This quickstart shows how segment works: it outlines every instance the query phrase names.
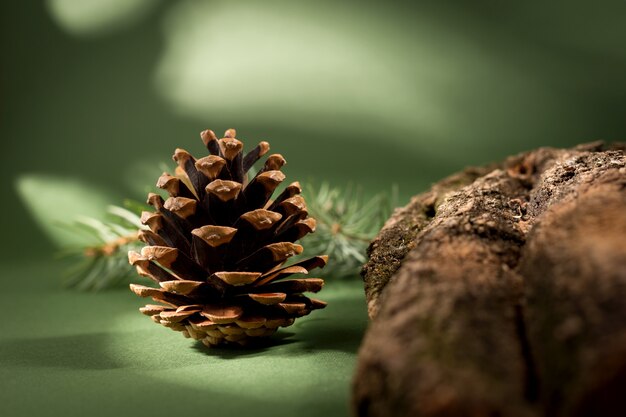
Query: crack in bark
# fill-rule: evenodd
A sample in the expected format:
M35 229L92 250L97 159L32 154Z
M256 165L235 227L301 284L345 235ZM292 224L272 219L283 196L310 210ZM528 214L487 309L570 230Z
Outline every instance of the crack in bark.
M538 402L540 393L540 382L534 358L533 352L527 330L526 321L524 315L524 310L522 304L517 304L515 307L515 323L516 331L520 345L520 351L525 365L524 380L524 390L523 395L526 400L531 403L535 403Z

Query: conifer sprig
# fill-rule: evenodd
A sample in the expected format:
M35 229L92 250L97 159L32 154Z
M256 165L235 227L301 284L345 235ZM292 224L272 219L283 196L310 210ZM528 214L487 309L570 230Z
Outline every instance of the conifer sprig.
M337 279L357 278L361 267L366 259L366 249L396 205L396 193L394 188L390 194L382 193L368 199L357 186L333 187L324 182L318 187L308 184L303 189L311 216L317 219L317 230L305 238L305 252L299 257L303 258L311 254L328 253L331 260L323 273ZM101 220L87 217L82 217L64 226L70 231L85 235L95 243L65 250L62 255L70 258L74 263L66 272L66 285L81 290L97 290L127 285L132 279L136 279L136 272L128 263L127 254L129 250L138 250L144 244L137 239L137 230L146 228L141 224L139 215L146 206L131 200L124 203L126 207L110 206L106 218Z
M60 256L71 259L74 264L65 271L64 281L67 286L74 287L81 290L100 290L126 284L136 277L134 270L128 265L127 254L129 250L140 248L142 244L137 237L138 230L146 228L141 223L138 215L132 209L116 206L110 206L107 211L107 216L103 220L87 217L82 217L62 226L70 231L84 235L92 244L70 248L63 251ZM130 201L126 206L140 209L142 205Z

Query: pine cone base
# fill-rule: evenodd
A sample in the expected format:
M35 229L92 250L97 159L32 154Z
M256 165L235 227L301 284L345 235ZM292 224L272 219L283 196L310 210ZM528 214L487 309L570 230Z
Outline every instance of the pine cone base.
M245 346L255 341L271 336L281 327L290 327L296 319L283 317L271 319L260 317L229 321L220 324L207 320L196 314L180 321L176 321L177 309L167 309L159 305L147 305L139 310L144 314L150 316L153 321L175 331L181 332L184 337L200 341L207 347L213 347L230 344Z

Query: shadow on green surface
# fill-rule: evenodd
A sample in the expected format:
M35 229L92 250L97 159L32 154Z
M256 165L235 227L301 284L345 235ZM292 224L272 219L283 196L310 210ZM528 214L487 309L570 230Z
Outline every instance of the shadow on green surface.
M358 349L366 327L366 320L361 317L355 316L348 316L347 319L341 320L337 319L333 320L325 318L312 318L302 323L297 323L297 333L303 344L303 350L311 351L318 350L328 350L339 351L347 353L355 353Z
M103 351L111 336L104 333L52 337L34 338L21 338L0 342L0 365L4 366L33 367L43 367L77 369L100 370L124 368L124 365L114 360Z
M252 357L265 354L275 354L275 350L285 347L279 351L286 356L296 356L309 354L318 351L338 351L346 353L356 353L364 332L364 322L346 320L338 323L334 320L323 318L311 318L301 323L297 323L293 326L298 329L294 332L282 330L270 338L255 341L254 345L249 345L245 347L233 346L218 348L208 348L199 342L191 347L196 351L211 356L216 356L222 359L237 359L243 357Z
M222 359L236 359L248 356L255 356L264 354L278 347L293 344L296 340L288 339L294 335L289 332L280 332L269 338L264 338L257 341L254 341L252 345L243 346L235 345L231 345L227 347L207 347L199 341L192 346L192 349L208 356L218 357Z
M356 354L367 325L367 318L363 296L357 283L336 285L341 292L343 287L352 289L350 293L332 296L328 308L296 321L293 326L285 329L280 329L276 334L269 338L256 341L254 345L243 347L232 346L221 348L208 348L199 342L193 345L193 349L208 356L213 356L225 359L232 359L265 355L294 357L322 351L332 351L352 354Z

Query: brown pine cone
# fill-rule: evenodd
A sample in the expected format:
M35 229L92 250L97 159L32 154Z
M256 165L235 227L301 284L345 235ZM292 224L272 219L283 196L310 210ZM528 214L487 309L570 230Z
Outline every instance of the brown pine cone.
M252 339L271 335L280 327L290 326L295 319L325 306L324 302L306 297L303 292L318 292L325 282L319 278L284 279L294 274L307 274L309 270L326 265L327 256L319 256L284 266L289 257L302 253L303 247L295 242L315 230L316 220L309 217L299 182L290 183L274 200L269 199L286 176L279 170L287 161L279 154L271 154L254 178L248 180L248 171L269 149L268 142L261 142L244 156L242 142L235 138L235 129L228 129L221 140L209 129L200 134L211 155L196 160L186 150L176 149L173 159L179 164L175 176L165 173L158 179L157 186L171 195L167 200L156 194L149 194L148 202L156 211L143 213L141 222L150 228L139 232L140 239L147 244L140 252L129 251L129 262L136 267L139 275L151 278L160 288L131 284L131 291L142 297L150 297L161 304L149 304L139 310L154 321L211 346L233 343L245 346Z

